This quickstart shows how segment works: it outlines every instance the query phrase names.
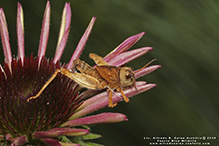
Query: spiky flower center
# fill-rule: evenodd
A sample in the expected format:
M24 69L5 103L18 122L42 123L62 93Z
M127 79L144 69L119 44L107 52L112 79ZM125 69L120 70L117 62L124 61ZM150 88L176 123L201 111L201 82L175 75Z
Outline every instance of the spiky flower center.
M57 127L64 122L66 122L69 118L74 112L77 107L79 106L78 101L79 101L78 94L78 88L76 83L63 75L59 74L57 76L41 95L36 99L27 102L28 98L37 94L37 93L51 76L55 70L62 66L58 63L54 64L53 62L43 58L39 64L39 58L33 58L33 54L29 58L25 58L22 64L21 59L14 59L11 64L11 71L8 66L6 62L4 65L4 71L0 71L0 134L6 134L10 133L14 137L22 135L27 135L29 138L33 132L36 131L49 130L49 129Z

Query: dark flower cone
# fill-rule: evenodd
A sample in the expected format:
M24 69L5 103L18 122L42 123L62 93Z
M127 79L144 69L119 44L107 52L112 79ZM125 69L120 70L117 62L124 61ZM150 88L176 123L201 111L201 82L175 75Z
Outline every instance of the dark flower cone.
M4 134L10 133L14 137L25 135L30 139L33 139L31 134L35 131L45 131L54 128L59 127L63 123L67 121L73 114L76 108L80 105L78 95L78 85L74 81L63 75L59 74L57 76L42 94L36 99L31 100L27 103L27 99L31 96L35 95L41 88L46 81L48 80L55 70L62 66L58 63L55 64L44 57L38 67L39 58L33 58L33 54L31 56L24 59L23 66L20 60L13 60L11 64L11 72L6 62L4 65L4 72L0 71L0 114L0 125L1 133Z

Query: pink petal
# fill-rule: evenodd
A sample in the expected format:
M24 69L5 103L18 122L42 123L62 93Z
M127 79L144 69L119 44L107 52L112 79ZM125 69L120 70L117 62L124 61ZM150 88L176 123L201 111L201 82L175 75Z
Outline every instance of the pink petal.
M111 64L109 65L118 66L116 67L121 66L141 56L145 54L150 51L152 51L152 48L150 47L142 47L144 48L135 49L130 51L124 52L120 54L119 54L112 59L107 63Z
M100 93L91 98L87 99L76 111L76 112L81 110L82 109L91 105L94 103L99 101L100 100L101 100L106 97L108 98L109 95L107 91ZM142 85L144 85L147 83L145 81L139 81L135 83L139 86ZM116 95L115 92L114 95Z
M23 20L23 10L21 5L18 1L17 16L17 32L18 48L18 57L19 59L20 57L23 64L23 60L25 56L24 49L24 28L23 23L24 25Z
M106 92L101 93L87 100L81 105L83 107L79 107L79 108L76 112L70 119L74 119L88 114L105 107L108 106L108 97L109 95L106 90ZM136 92L135 87L130 88L124 91L124 92L127 97L131 97L135 95L139 94L148 90L158 85L154 84L145 84L147 83L143 81L139 81L137 82L136 83L137 90ZM117 92L116 91L113 95L113 103L115 103L119 102L123 100L121 93Z
M69 34L71 21L71 12L70 3L66 3L64 8L62 16L62 20L60 29L58 42L57 45L56 52L53 62L56 63L57 61L61 59L62 54L66 45Z
M10 134L5 134L5 140L9 141L10 140L14 137Z
M43 22L42 25L40 40L39 48L38 51L39 63L40 63L43 56L45 56L46 49L48 41L50 24L50 4L48 0L47 2L46 9L45 9Z
M127 121L127 116L123 115L125 114L117 113L101 113L101 114L89 116L81 118L76 119L66 122L60 126L62 127L67 126L69 127L85 125L96 124L109 123L113 123L118 122Z
M9 36L8 31L7 24L4 12L2 8L0 8L0 30L2 43L5 59L5 60L8 65L11 71L11 65L12 57L10 44L9 40Z
M27 136L25 135L17 137L12 141L14 142L10 145L13 146L17 146L22 145L28 142Z
M146 32L142 32L138 34L130 37L128 38L124 41L117 47L111 52L106 56L104 58L105 61L107 62L112 59L119 54L126 51L134 45L145 33Z
M140 77L150 73L158 69L159 68L161 68L161 65L154 65L147 67L138 72L137 71L139 70L133 71L138 73L135 73L135 77L136 79Z
M81 136L89 133L89 131L85 129L80 129L64 128L55 128L50 130L44 131L36 131L33 133L33 137L34 139L45 138L57 137L62 135L69 136Z
M78 58L79 58L82 53L83 50L85 46L91 32L93 26L96 19L96 17L93 17L90 22L85 32L81 38L71 58L69 62L67 67L68 69L72 69L73 67L73 61Z
M84 100L90 97L91 97L96 94L100 92L99 90L87 90L80 94L80 95L82 98Z
M42 142L49 146L62 146L57 140L49 138L44 138L46 139L40 139Z

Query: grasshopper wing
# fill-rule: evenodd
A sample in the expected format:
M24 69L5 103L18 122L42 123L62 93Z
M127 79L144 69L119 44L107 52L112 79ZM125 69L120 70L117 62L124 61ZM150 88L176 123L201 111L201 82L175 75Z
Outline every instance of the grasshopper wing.
M92 60L94 60L95 63L99 66L105 65L109 65L107 62L103 60L103 58L93 53L90 53L89 56Z
M119 73L119 68L118 68L114 66L97 66L96 68L98 72L104 80L108 83L108 87L111 89L114 89L120 86L120 79L118 75Z

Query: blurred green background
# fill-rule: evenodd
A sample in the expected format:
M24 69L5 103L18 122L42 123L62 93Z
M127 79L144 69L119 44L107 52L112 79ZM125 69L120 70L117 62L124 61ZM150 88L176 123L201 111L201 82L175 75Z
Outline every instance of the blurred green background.
M93 61L88 58L88 54L91 52L104 56L128 37L144 31L146 32L145 36L135 45L131 48L133 49L145 46L152 46L155 50L129 63L128 66L138 69L153 58L157 58L157 61L152 64L162 64L162 68L154 72L139 79L152 83L156 83L158 86L144 93L131 98L131 102L127 104L123 102L111 110L109 107L97 112L109 111L125 113L128 117L128 122L112 124L105 124L92 127L92 133L99 133L104 136L96 142L111 146L145 146L149 145L149 140L145 140L144 137L161 136L213 136L219 138L219 89L219 23L219 1L215 0L198 0L194 1L190 0L134 0L67 0L71 3L72 13L72 21L70 34L68 42L62 58L62 62L68 62L79 40L93 15L97 17L92 33L81 58L93 66ZM20 0L24 10L25 34L25 51L27 56L33 53L36 57L38 47L40 32L46 0ZM57 41L62 11L65 0L51 0L51 24L49 41L46 56L53 58ZM17 1L9 0L0 0L0 7L3 7L6 17L9 29L11 46L13 48L12 53L17 55L16 22ZM212 146L219 145L219 140L210 140ZM1 64L3 61L3 54L1 50Z

